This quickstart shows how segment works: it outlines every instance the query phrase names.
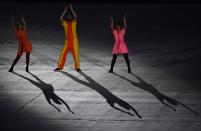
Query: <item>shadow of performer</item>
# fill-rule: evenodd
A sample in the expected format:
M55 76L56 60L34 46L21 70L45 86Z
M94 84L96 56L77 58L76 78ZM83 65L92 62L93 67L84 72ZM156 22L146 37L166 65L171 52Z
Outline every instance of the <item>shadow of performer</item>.
M171 105L180 105L184 107L195 114L198 115L198 113L194 111L184 104L176 100L165 95L158 90L152 85L146 82L142 79L133 73L130 73L140 81L138 82L131 81L130 79L129 79L116 73L112 73L115 75L131 83L132 85L142 89L154 95L161 103L170 108L174 110L175 111L177 110Z
M59 112L61 111L58 107L53 104L52 104L51 100L57 104L59 105L64 104L67 108L72 114L75 114L70 108L64 100L59 97L59 96L54 93L54 87L50 84L48 84L39 79L38 77L33 74L29 72L28 73L34 77L38 82L35 81L31 79L19 74L15 72L13 72L14 74L19 76L29 81L34 85L38 87L40 89L41 89L48 103L58 110Z
M115 103L122 107L123 108L127 110L132 110L139 118L143 118L142 117L138 112L138 111L134 109L131 105L124 101L119 98L113 94L108 90L101 85L95 81L90 77L83 72L81 72L83 71L77 72L85 78L88 82L81 80L71 74L68 73L63 71L58 71L67 76L73 80L79 83L89 87L94 90L96 91L105 98L108 104L115 109L128 114L134 116L132 113L125 111L119 108L114 105Z

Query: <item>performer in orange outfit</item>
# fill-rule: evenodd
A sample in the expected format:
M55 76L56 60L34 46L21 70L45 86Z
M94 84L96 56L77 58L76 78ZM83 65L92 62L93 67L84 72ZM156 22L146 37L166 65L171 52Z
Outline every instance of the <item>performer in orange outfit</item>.
M32 50L32 45L27 38L26 25L25 19L24 18L22 14L21 16L21 21L18 21L15 25L14 18L13 16L12 21L12 27L14 31L19 44L18 49L17 55L10 69L9 68L9 72L13 72L13 69L16 64L21 57L24 51L25 53L26 51L26 71L29 72L29 67L30 57L30 53Z
M64 46L61 52L57 68L56 67L55 71L62 70L64 66L66 59L66 57L69 51L71 51L72 52L75 64L75 70L80 71L80 67L79 52L79 48L77 36L76 32L77 18L76 14L73 9L72 6L73 5L69 5L67 6L66 6L64 11L61 16L60 19L64 28L65 34L65 41ZM64 20L64 15L67 14L67 18L68 19Z

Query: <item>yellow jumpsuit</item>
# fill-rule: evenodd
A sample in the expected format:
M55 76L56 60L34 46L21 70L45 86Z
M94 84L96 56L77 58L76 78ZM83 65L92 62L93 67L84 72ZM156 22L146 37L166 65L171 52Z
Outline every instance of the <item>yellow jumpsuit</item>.
M80 65L79 52L79 48L77 36L76 29L77 22L74 20L71 22L63 21L62 25L63 25L65 33L65 39L64 46L61 52L58 64L58 67L57 68L63 69L66 59L66 57L69 51L71 51L73 55L74 61L75 62L74 66L76 70L79 69L80 69Z

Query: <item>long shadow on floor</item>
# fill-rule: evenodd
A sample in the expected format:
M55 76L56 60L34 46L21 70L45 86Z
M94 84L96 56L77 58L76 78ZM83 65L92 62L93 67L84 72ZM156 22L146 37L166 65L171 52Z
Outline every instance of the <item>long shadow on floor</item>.
M70 112L74 114L74 113L67 104L64 100L57 95L56 95L54 91L54 87L50 84L48 84L44 82L35 75L29 72L29 74L33 76L37 81L35 81L22 75L15 72L13 72L14 74L19 76L29 81L34 85L38 87L40 89L41 89L48 103L58 110L60 112L61 110L51 102L51 100L55 103L59 105L64 104Z
M165 95L158 90L152 85L146 82L142 79L133 73L130 73L139 80L139 82L135 82L127 78L116 73L112 73L115 75L129 82L134 86L144 90L150 93L156 97L161 103L174 110L175 111L177 110L172 106L175 105L180 105L184 107L195 114L198 115L198 113L194 111L184 104L176 100Z
M142 118L140 114L139 114L137 110L134 109L131 105L119 98L113 94L108 90L101 85L95 81L90 77L86 74L84 72L80 71L79 74L85 78L88 82L81 80L78 78L74 76L73 75L63 71L58 71L72 79L73 80L79 83L91 88L92 89L96 91L105 98L108 104L115 109L128 114L133 116L134 115L129 112L125 111L119 108L114 105L115 103L122 107L123 108L127 110L131 110L140 118Z

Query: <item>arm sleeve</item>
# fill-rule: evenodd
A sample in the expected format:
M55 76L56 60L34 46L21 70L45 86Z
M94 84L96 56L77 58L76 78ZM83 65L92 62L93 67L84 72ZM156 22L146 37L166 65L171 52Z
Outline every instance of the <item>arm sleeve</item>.
M73 23L77 24L77 20L73 20Z
M66 21L64 20L62 20L62 26L66 27L64 26L66 26Z

